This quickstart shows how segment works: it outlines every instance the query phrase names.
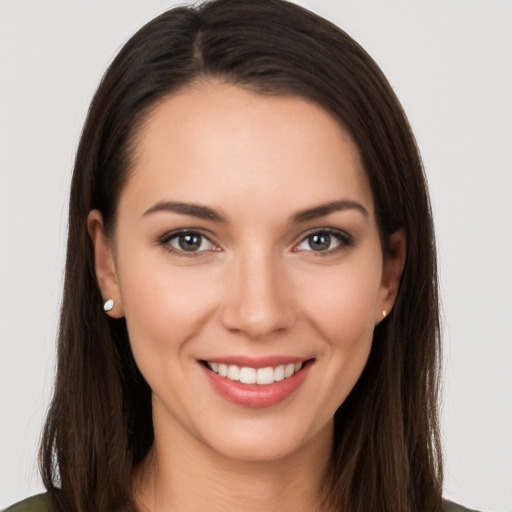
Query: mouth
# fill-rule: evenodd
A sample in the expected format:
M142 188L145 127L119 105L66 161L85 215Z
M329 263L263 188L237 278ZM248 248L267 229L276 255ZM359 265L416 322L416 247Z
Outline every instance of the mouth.
M296 358L283 359L274 363L268 361L248 362L237 362L226 360L205 360L199 361L207 378L216 392L229 401L238 405L255 408L267 407L278 404L290 396L301 386L314 363L316 359L305 359L301 360Z
M303 366L308 361L285 364L281 364L274 367L268 366L261 368L256 368L248 366L241 366L234 364L219 363L207 361L203 362L212 372L230 380L244 384L256 384L262 386L270 385L275 382L279 382L289 378L301 370Z

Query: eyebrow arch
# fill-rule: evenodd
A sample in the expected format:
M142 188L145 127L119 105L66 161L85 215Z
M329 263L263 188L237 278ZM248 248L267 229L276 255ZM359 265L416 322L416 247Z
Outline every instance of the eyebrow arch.
M160 201L146 211L143 215L144 217L157 212L168 212L191 216L202 219L225 223L226 221L225 217L217 211L208 207L202 205L190 203L167 201Z
M346 210L357 210L366 217L370 216L367 210L362 204L355 201L344 199L345 200L333 201L311 208L298 212L292 216L292 223L300 223L328 215L335 212Z

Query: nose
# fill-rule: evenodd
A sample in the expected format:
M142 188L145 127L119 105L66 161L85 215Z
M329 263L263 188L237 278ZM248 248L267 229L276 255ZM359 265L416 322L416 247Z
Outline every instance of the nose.
M286 278L286 274L273 259L271 255L253 253L249 256L243 256L233 261L229 273L226 279L226 294L221 315L221 321L225 328L232 332L241 333L254 340L267 338L273 334L286 331L292 327L296 320L296 309L293 303L293 292L290 281Z

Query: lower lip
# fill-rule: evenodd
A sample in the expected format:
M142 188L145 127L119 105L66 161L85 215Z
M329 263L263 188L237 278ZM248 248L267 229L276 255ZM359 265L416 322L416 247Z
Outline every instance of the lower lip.
M299 371L292 376L281 381L266 385L248 384L244 384L221 376L208 369L204 364L200 364L203 370L213 387L222 397L231 402L245 407L260 408L269 407L277 404L283 401L295 392L305 380L311 366L311 361L308 361Z

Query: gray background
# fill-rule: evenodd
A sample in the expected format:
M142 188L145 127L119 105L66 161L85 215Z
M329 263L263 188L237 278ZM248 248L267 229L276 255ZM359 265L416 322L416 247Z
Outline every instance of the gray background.
M512 290L512 0L311 0L300 3L337 23L363 45L382 67L406 109L422 151L431 188L438 237L444 317L445 359L443 426L446 461L446 495L476 509L499 512L512 511L512 337L511 332ZM54 362L54 343L60 298L66 229L67 193L74 154L88 104L103 71L125 40L142 24L174 3L162 0L2 0L0 10L0 508L41 489L35 461L39 433L51 391Z

